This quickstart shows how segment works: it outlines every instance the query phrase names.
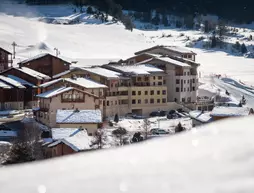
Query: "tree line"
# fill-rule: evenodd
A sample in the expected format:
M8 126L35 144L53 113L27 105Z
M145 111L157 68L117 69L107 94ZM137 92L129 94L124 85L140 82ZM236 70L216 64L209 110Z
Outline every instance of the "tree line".
M214 14L224 19L237 21L238 22L246 22L248 23L254 21L254 16L253 12L254 8L254 0L244 0L240 1L224 0L223 1L219 0L180 0L182 1L174 0L118 0L25 0L26 3L33 4L47 4L66 3L68 2L76 4L80 4L96 6L103 11L114 12L114 10L122 9L135 11L147 13L153 10L155 10L161 14L166 13L173 14L181 16L188 15L194 16L198 14Z

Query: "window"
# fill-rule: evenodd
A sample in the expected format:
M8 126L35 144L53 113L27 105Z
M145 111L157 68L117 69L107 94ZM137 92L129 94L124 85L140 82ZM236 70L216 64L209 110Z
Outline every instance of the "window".
M119 99L118 104L121 105L121 100L120 101Z
M102 96L102 91L100 91L99 94L99 96Z
M182 102L185 102L185 98L182 98Z
M176 92L179 92L180 91L179 87L176 87Z
M145 91L145 95L148 95L148 91Z
M187 80L188 85L189 84L189 80Z
M162 101L162 103L166 103L166 98L163 98Z
M184 92L186 92L186 88L184 88Z
M190 72L188 72L188 77L190 74Z
M157 95L160 95L160 90L158 90L157 93Z
M187 89L188 93L189 91L189 86Z
M154 81L156 78L154 75L153 77Z
M191 102L191 97L188 97L187 100L189 102Z
M176 79L176 84L180 84L180 80L178 79Z
M148 99L145 99L145 104L148 104Z
M164 95L166 95L166 90L163 90L162 93Z
M141 95L141 91L138 91L138 95Z
M165 85L166 84L166 80L163 80L163 84Z
M103 101L103 106L105 106L105 101Z
M138 104L141 104L141 99L138 99Z
M114 92L111 94L114 96L117 94Z
M155 86L155 82L153 82L154 87Z
M162 85L162 82L158 82L158 85Z
M154 91L152 91L154 90L150 91L150 95L154 95Z
M148 81L149 79L149 77L145 77L145 81Z
M186 80L184 80L184 84L186 84Z
M136 91L132 91L132 95L136 95Z
M139 77L138 76L137 81L141 81L141 77Z
M160 103L160 99L157 99L157 103Z
M111 83L111 87L113 87L113 83Z
M150 103L153 104L154 103L154 99L150 99Z
M136 100L132 100L132 104L136 104Z
M117 105L117 101L115 101L115 105Z
M184 72L184 76L186 76L186 72Z
M161 80L162 78L162 76L158 76L158 79Z
M195 87L193 87L192 90L195 91Z
M193 79L193 83L195 83L195 79Z

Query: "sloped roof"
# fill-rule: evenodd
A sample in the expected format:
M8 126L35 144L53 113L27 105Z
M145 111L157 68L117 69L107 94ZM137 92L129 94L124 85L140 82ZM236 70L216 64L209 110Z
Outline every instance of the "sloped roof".
M50 77L44 74L29 68L25 67L16 67L15 69L20 71L33 77L41 80L43 79L47 80L51 79Z
M22 85L26 86L30 86L35 88L36 86L33 84L27 81L13 75L8 75L8 77L16 81L21 83Z
M73 135L78 131L80 130L76 128L52 128L51 130L52 134L52 138L53 140L57 140L69 137L72 135Z
M25 64L31 61L33 61L44 57L49 55L55 58L57 58L69 64L70 64L70 62L63 59L59 57L57 57L49 53L41 53L43 54L39 54L35 56L29 58L18 63L21 64Z
M11 85L12 86L19 88L27 88L25 87L19 82L8 77L1 75L0 76L0 80L6 83Z
M56 123L67 123L71 124L76 123L101 123L102 121L102 115L100 110L77 110L79 111L73 110L57 110L56 119Z
M9 54L13 54L12 53L1 47L0 46L0 50L1 50Z
M211 114L210 116L210 112L204 112L197 110L193 111L190 111L189 113L190 117L194 119L203 123L207 123L211 121L212 119Z
M94 74L108 78L113 78L117 79L122 75L121 73L110 70L104 68L98 67L94 67L90 68L80 68L86 71L90 72Z
M50 98L62 93L75 89L72 87L61 87L59 88L53 89L46 92L42 93L38 95L37 96L37 97L42 98Z
M82 129L76 129L76 133L68 137L58 140L51 144L47 146L49 147L53 147L61 143L63 143L71 148L75 151L77 152L85 150L91 149L90 144L91 146L91 137L89 137L86 131Z
M9 89L13 88L13 87L1 81L0 82L0 88Z

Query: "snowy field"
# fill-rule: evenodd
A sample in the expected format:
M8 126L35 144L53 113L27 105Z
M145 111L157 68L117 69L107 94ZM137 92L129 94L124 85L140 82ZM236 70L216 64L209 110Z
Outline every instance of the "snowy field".
M86 66L99 65L122 58L126 58L132 56L135 51L159 44L184 46L188 43L188 39L193 40L205 35L199 31L195 31L179 29L173 29L153 30L147 31L136 29L132 32L125 30L123 24L110 22L102 24L99 20L85 14L73 14L73 7L64 5L60 6L32 6L16 5L15 8L2 4L0 10L0 46L12 51L11 43L14 41L18 44L17 49L17 62L40 53L46 52L55 53L54 48L60 49L60 56L73 61L78 61L77 66ZM235 56L227 52L212 50L203 50L197 45L192 50L198 53L196 61L201 63L200 71L202 75L208 75L213 73L222 74L252 85L254 85L254 59L248 59L241 56ZM244 42L244 37L248 37L251 33L254 36L253 30L244 29L240 29L239 36L228 38L227 42L234 42L238 40L245 43L250 48L254 41L248 41ZM43 19L48 20L53 19L53 23L63 23L67 24L73 21L80 20L79 24L67 25L63 25L41 22L37 21ZM170 34L170 37L162 37Z

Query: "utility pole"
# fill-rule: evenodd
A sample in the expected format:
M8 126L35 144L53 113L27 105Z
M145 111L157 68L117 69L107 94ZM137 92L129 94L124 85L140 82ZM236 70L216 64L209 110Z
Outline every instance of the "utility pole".
M15 48L17 45L15 41L11 44L13 47L13 59L15 59L15 57L16 53Z
M54 49L56 52L56 56L57 58L59 54L60 56L60 52L58 48L54 48Z

